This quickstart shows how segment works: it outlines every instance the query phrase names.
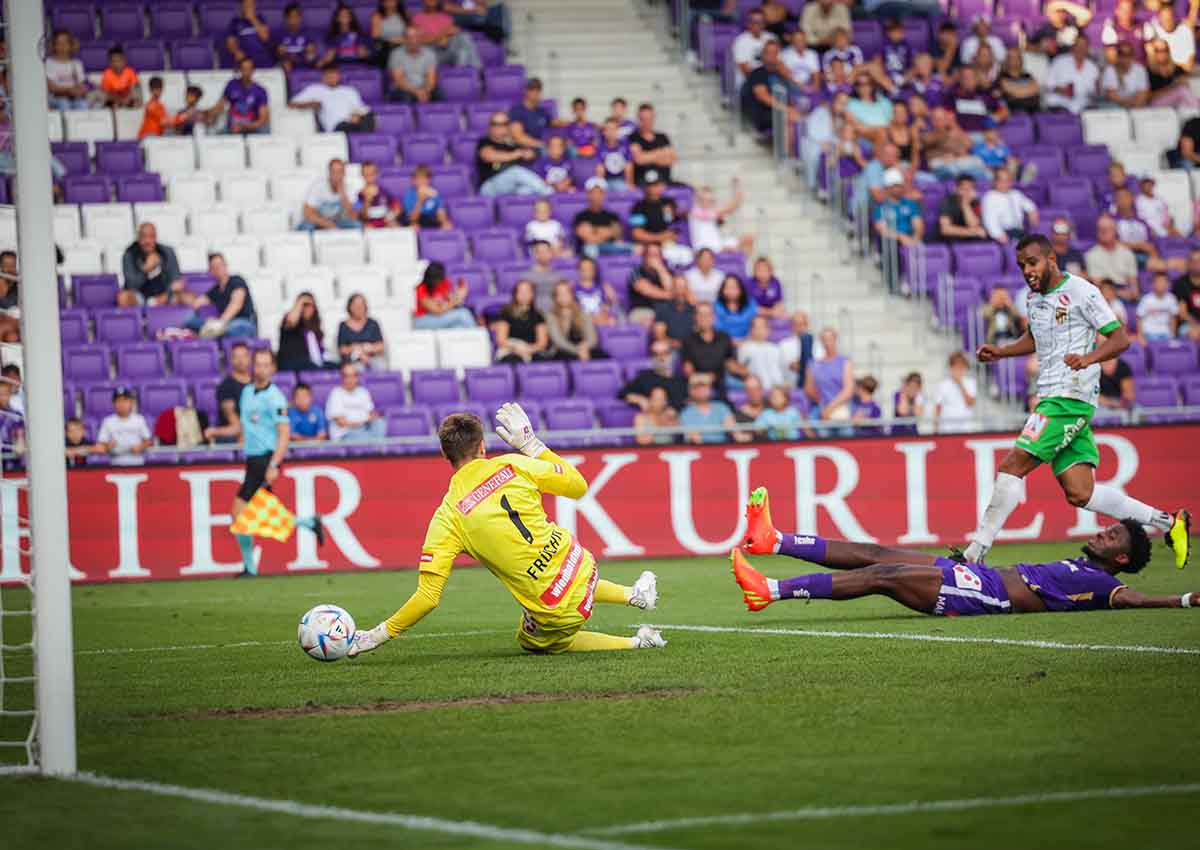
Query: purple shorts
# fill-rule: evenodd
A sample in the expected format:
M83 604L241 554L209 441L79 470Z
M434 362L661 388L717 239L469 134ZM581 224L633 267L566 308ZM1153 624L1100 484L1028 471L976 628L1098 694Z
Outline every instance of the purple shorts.
M942 570L942 584L933 614L948 616L970 616L986 614L1008 614L1012 611L1009 597L1001 577L996 571L982 564L961 564L946 558L939 558L935 564Z

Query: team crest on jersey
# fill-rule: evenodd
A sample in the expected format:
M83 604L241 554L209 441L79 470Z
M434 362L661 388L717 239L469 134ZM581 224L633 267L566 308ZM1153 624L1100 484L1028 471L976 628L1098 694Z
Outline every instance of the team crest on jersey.
M1061 325L1067 321L1068 315L1068 307L1055 307L1055 320L1056 324Z
M957 564L954 568L955 583L958 588L967 589L978 591L982 591L982 582L978 575L972 570L961 564Z
M1070 306L1070 296L1066 293L1061 293L1058 298L1058 303L1064 307Z

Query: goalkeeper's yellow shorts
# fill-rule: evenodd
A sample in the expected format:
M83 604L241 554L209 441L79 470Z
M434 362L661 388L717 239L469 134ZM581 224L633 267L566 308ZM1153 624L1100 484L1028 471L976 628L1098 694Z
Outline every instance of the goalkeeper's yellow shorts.
M563 599L553 615L539 614L535 615L525 609L518 625L517 642L527 652L543 654L556 654L564 652L569 648L577 633L583 628L591 614L598 575L598 570L593 555L585 550L583 567L579 573L586 578L579 580L569 595Z

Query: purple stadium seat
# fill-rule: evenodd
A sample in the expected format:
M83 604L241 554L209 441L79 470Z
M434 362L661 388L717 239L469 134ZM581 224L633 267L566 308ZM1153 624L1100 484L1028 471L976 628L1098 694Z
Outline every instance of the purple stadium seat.
M1091 182L1086 180L1080 180L1076 177L1055 178L1049 182L1048 199L1051 205L1073 208L1093 205L1095 201Z
M570 162L570 170L573 183L581 189L585 186L587 180L596 175L596 170L600 160L596 157L575 157Z
M1034 119L1039 143L1058 146L1065 149L1071 146L1083 144L1082 126L1079 118L1068 112L1046 112L1035 114Z
M445 161L446 147L446 141L442 136L427 134L409 134L401 139L402 160L406 166L413 166L423 164L432 166L440 164Z
M551 196L552 216L561 223L568 234L573 232L574 220L577 214L586 209L588 204L586 192L569 192L567 193L558 193Z
M193 381L191 385L193 401L197 409L206 413L209 419L214 424L217 420L218 407L216 400L216 388L222 379L217 372L213 377L207 377Z
M411 377L411 386L413 403L432 405L459 403L459 387L454 371L448 370L413 370Z
M638 408L619 399L614 398L606 400L595 399L594 403L598 419L603 428L632 428Z
M370 66L342 66L342 83L358 90L364 101L368 103L384 101L384 89L381 71Z
M415 110L417 125L420 132L445 136L456 134L462 131L462 108L454 103L424 103L415 105Z
M364 163L372 162L380 166L393 165L396 160L398 144L396 138L382 133L370 134L349 134L348 138L349 148L349 157L352 162Z
M406 104L398 104L389 103L378 106L373 110L376 118L376 132L398 137L403 134L412 133L415 129L415 122L411 107Z
M954 244L950 247L954 258L956 273L982 277L1000 273L1004 267L1004 259L1002 251L998 245L988 242Z
M113 382L106 381L90 384L82 389L84 415L90 419L94 418L98 420L114 412L114 408L112 395L118 384ZM95 429L98 433L100 423L97 420ZM151 427L154 423L148 422Z
M467 283L469 291L475 294L488 292L488 285L491 275L488 265L476 262L457 262L446 264L447 277L456 282L461 279Z
M502 195L497 197L496 202L498 220L500 225L519 229L523 232L525 225L534 218L533 210L537 197L518 195Z
M138 343L130 345L125 345L116 349L117 372L119 379L136 381L162 378L166 376L164 349L160 343Z
M320 82L322 71L312 68L298 68L287 75L287 84L289 96L294 96L295 94L311 84Z
M115 44L110 40L84 43L80 46L77 57L83 65L86 72L91 73L100 73L107 65L107 51Z
M435 424L440 424L447 416L457 413L470 413L476 416L486 424L491 420L492 413L487 405L480 402L470 401L464 402L454 401L434 405L433 410Z
M992 17L994 10L994 0L954 0L953 7L957 18L968 21L977 16L983 16Z
M526 260L516 260L492 265L495 275L496 293L508 296L515 287L517 282L523 278L530 267L530 263Z
M105 5L100 7L100 27L102 37L123 41L141 40L145 31L144 10L140 4L127 4L123 3L119 5Z
M472 255L478 261L493 264L521 260L521 251L517 237L512 229L504 227L494 227L473 233L471 239Z
M183 273L182 276L183 283L186 289L196 295L203 295L216 284L215 278L211 275L207 273Z
M150 31L153 37L168 40L187 39L193 36L193 21L191 4L187 2L177 2L177 0L158 0L149 7L150 21Z
M599 268L604 281L612 284L619 294L625 291L630 277L639 264L637 257L614 255L612 256L602 256L598 261Z
M150 173L148 174L128 175L117 177L117 201L126 203L159 202L165 200L165 194L158 175Z
M1153 342L1148 346L1150 358L1154 374L1158 376L1168 375L1179 376L1197 372L1200 368L1198 363L1196 345L1190 341L1177 340L1166 342Z
M460 163L473 168L475 160L476 148L479 138L477 134L471 132L455 134L450 138L449 145L450 158L453 163Z
M88 144L84 142L60 142L51 144L52 155L65 167L68 175L86 175L91 173L91 164L88 149Z
M64 376L76 384L110 380L111 351L108 346L101 344L93 344L83 347L64 349L63 354Z
M166 54L163 44L158 41L129 41L124 44L126 55L130 65L137 69L139 73L144 75L148 72L161 71L166 68Z
M1074 175L1081 176L1101 176L1106 177L1110 161L1110 154L1106 145L1077 145L1068 150L1067 155L1068 170Z
M72 384L64 383L63 388L63 401L64 417L69 418L77 416L77 407L78 389Z
M112 308L98 311L95 315L96 327L96 338L98 342L114 345L144 341L141 310L126 308Z
M210 70L214 68L213 42L206 38L180 40L173 43L170 49L171 63L173 70ZM226 26L231 18L226 17ZM201 8L210 8L207 4Z
M431 183L445 199L466 197L473 195L474 185L471 178L471 171L467 166L460 163L452 163L441 165L433 165Z
M149 340L157 340L159 332L169 328L182 328L185 320L192 312L190 307L183 305L165 305L156 307L150 307L146 309L146 335Z
M1014 153L1024 164L1033 163L1037 165L1039 178L1049 178L1061 176L1064 172L1063 163L1063 153L1061 149L1053 145L1037 144L1039 145L1027 145L1019 149L1014 148Z
M515 379L512 368L507 365L499 365L490 367L466 369L464 383L467 397L474 401L490 405L496 405L515 398Z
M533 400L522 399L521 404L523 408L528 415L531 422L536 429L542 427L543 416L542 403ZM483 418L485 423L491 423L493 428L496 423L494 418L499 406L498 404L487 405L488 415ZM503 451L509 450L504 447Z
M96 175L85 175L67 176L64 180L64 199L69 204L109 203L112 199L113 186L108 177L96 173Z
M1135 379L1135 401L1140 408L1171 408L1179 405L1179 386L1176 378L1168 376L1148 376ZM1163 413L1152 413L1141 416L1144 422L1164 422L1175 421L1179 418L1177 414Z
M573 362L569 364L575 396L596 399L615 398L624 382L620 368L616 362L609 360L596 360L585 362Z
M588 399L572 399L574 400L554 401L546 404L543 411L546 429L550 431L594 431L596 426L596 413L592 402ZM565 447L590 445L595 439L587 436L578 437L558 437L554 443Z
M567 371L565 363L527 363L516 366L519 388L519 394L522 399L544 400L566 398L570 392Z
M915 54L928 51L930 43L930 31L928 22L923 18L916 16L903 18L906 43L911 47Z
M495 223L495 214L492 199L484 197L456 197L447 200L448 213L455 227L468 232L477 231L493 227Z
M482 94L482 86L479 73L476 69L468 67L440 66L438 70L438 92L445 101L455 103L464 103L478 100Z
M53 9L51 16L53 30L67 30L84 42L92 41L95 37L95 28L96 10L92 4L87 3Z
M466 129L477 138L487 132L491 115L497 112L506 112L512 103L506 100L487 100L466 104Z
M60 341L63 348L78 345L84 345L88 343L88 314L86 310L80 309L60 310Z
M224 39L228 32L230 23L240 12L239 8L240 4L232 0L206 0L196 4L199 27L198 31L201 35L217 37Z
M72 279L73 297L74 306L88 308L116 307L118 284L117 276L113 274L92 274L90 275L74 275Z
M1124 360L1130 367L1135 377L1139 377L1148 374L1148 364L1147 351L1139 342L1133 341L1119 359Z
M495 321L504 307L511 299L511 293L491 295L484 292L470 292L465 302L466 307L477 317L487 322Z
M434 432L433 423L430 408L422 406L396 408L388 411L386 419L387 423L387 437L430 437ZM427 451L432 449L432 443L428 446L392 447L399 453L411 453L415 451Z
M152 429L156 419L161 413L177 406L187 406L187 393L185 381L179 379L164 379L145 383L138 388L139 408L147 420Z
M869 61L882 52L884 37L881 24L877 20L866 19L853 21L852 43L860 47L865 58Z
M465 259L467 252L466 236L459 230L421 230L418 235L419 254L423 259L439 261L445 263L453 263Z
M628 381L633 380L641 371L653 369L653 359L644 356L620 361L623 376ZM602 341L605 334L601 334Z
M403 376L397 372L385 372L367 371L364 375L364 384L371 393L374 404L378 408L403 407L406 403L406 397Z
M1041 19L1042 0L1000 0L1000 4L1005 14L1011 17L1033 22Z
M1027 113L1015 112L1000 127L1000 135L1009 146L1014 148L1030 145L1035 142L1035 130L1032 118Z
M200 378L219 375L221 371L218 344L213 340L191 340L178 342L171 345L173 371L176 375L194 378Z
M503 65L507 57L503 46L495 43L481 34L474 32L467 33L474 42L481 61L485 68L490 69Z
M407 190L411 185L411 168L396 166L385 166L380 168L379 179L380 185L394 197L399 199L403 197Z
M485 88L488 99L505 100L514 105L523 97L526 80L525 68L521 65L507 65L488 69L485 80Z
M1200 375L1192 375L1181 379L1180 384L1185 404L1192 406L1200 406Z
M292 393L297 383L296 373L292 372L277 372L273 380L277 387L290 399Z

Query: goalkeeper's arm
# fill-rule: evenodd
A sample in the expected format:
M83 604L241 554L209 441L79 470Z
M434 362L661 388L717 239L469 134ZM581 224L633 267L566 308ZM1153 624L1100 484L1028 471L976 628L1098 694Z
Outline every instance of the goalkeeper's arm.
M502 405L496 416L496 432L510 446L528 457L541 462L533 465L529 472L543 492L570 498L581 498L587 491L587 482L573 466L547 447L543 441L537 437L527 414L517 403L510 402Z
M430 572L420 571L417 588L404 605L385 621L389 637L395 637L409 629L435 609L438 605L447 580L446 576Z

